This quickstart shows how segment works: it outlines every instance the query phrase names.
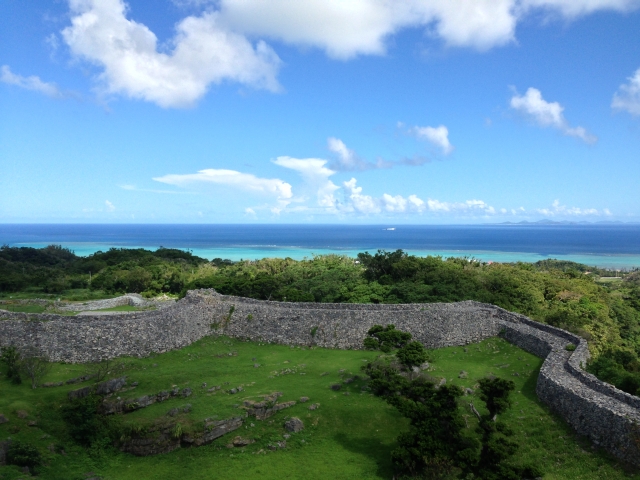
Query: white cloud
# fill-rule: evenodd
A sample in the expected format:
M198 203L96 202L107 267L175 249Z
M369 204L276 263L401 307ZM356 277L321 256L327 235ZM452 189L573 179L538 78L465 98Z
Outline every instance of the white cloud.
M594 208L589 208L569 207L560 204L560 201L556 199L552 204L551 207L534 210L538 213L545 216L599 216L601 215L610 216L611 214L610 210L606 208L601 211Z
M256 216L256 213L254 209L248 207L246 208L245 209L245 214L251 216Z
M315 193L318 206L322 207L333 208L336 204L336 199L333 193L340 188L328 178L336 173L336 172L326 167L327 161L322 159L311 158L303 159L299 159L286 156L282 156L273 161L276 165L296 171L301 175L303 179Z
M640 4L639 0L525 0L521 2L523 9L541 8L556 12L570 19L578 16L592 13L601 10L611 10L624 12L638 8Z
M187 16L176 25L176 35L172 40L173 50L169 53L158 52L156 35L143 24L130 20L126 17L127 7L123 0L69 0L72 14L72 25L62 30L62 36L73 54L97 65L103 69L99 77L102 92L109 94L121 94L153 102L163 107L185 107L191 105L205 94L210 84L218 84L226 80L273 91L280 89L276 77L281 62L273 50L264 41L258 41L255 47L242 35L226 29L219 21L219 14L215 12L206 12L199 16Z
M201 12L184 18L175 25L176 35L166 44L172 47L169 51L158 50L157 36L145 25L128 18L125 0L68 0L71 11L71 25L60 33L73 54L95 64L101 69L99 91L104 94L119 94L156 103L163 107L184 107L192 105L205 94L210 85L228 81L272 91L280 90L277 77L281 62L276 53L261 39L269 38L292 45L322 49L330 57L345 60L361 55L385 55L390 38L404 29L418 28L447 45L485 50L515 41L516 25L531 13L540 11L571 19L600 10L628 11L639 6L640 0L388 0L269 0L173 0L175 4ZM257 39L253 45L247 37Z
M328 140L328 149L337 155L338 161L333 163L332 166L337 170L343 171L354 170L365 170L369 168L375 168L375 164L369 164L358 157L354 150L348 148L344 142L338 138L330 137Z
M32 76L26 77L13 73L8 65L3 65L0 69L0 81L12 85L17 86L21 88L38 92L53 98L60 98L64 96L55 84L42 81L38 76Z
M487 204L481 200L468 200L465 202L455 202L451 203L447 202L443 202L433 199L428 199L426 203L429 211L439 213L452 213L477 214L492 215L496 213L495 208Z
M638 69L632 77L628 78L628 83L620 85L618 91L614 94L611 107L618 110L624 110L633 115L640 115L640 69Z
M344 59L366 54L385 54L388 38L406 28L424 28L428 34L444 41L448 46L467 47L484 50L514 41L516 25L528 14L537 11L551 13L571 19L601 10L627 11L639 6L639 0L408 0L401 1L381 0L307 0L303 2L294 2L290 0L220 0L221 20L232 29L250 35L265 36L291 44L320 48L333 58Z
M513 12L514 0L434 0L427 2L420 0L410 0L399 2L383 0L307 0L303 2L294 2L287 0L273 0L269 2L258 0L221 0L221 16L226 24L235 30L248 34L270 37L290 44L321 48L332 58L345 59L364 54L385 54L387 39L402 29L420 27L425 28L430 34L443 40L449 45L485 49L512 41L517 20Z
M270 179L257 177L254 175L231 170L221 169L205 169L193 174L171 174L160 177L153 178L153 180L164 183L181 187L197 184L208 183L223 185L258 194L275 197L280 200L287 200L292 198L292 188L290 184L276 178Z
M426 140L442 149L443 153L446 155L450 154L454 148L451 144L448 138L449 131L447 127L443 125L436 127L429 127L431 126L422 127L416 126L410 129L409 132L417 137L417 138Z
M134 185L120 185L120 188L129 191L146 192L164 194L196 194L196 192L187 192L183 191L169 190L151 189L139 188Z
M579 138L587 143L591 144L597 142L597 137L587 132L585 128L580 126L576 127L571 127L563 115L564 107L557 102L548 102L543 99L540 91L535 88L529 88L525 94L521 96L516 94L511 98L510 107L519 112L540 126L556 128L566 135Z
M108 212L112 212L116 210L116 208L113 203L108 200L105 200L105 203L106 209Z

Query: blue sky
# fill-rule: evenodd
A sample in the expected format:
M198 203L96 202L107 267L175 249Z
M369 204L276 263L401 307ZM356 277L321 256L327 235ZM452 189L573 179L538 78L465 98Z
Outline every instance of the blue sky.
M433 0L394 2L383 0L216 0L79 0L39 2L8 0L0 4L0 202L0 222L195 223L487 223L543 220L640 222L640 0Z

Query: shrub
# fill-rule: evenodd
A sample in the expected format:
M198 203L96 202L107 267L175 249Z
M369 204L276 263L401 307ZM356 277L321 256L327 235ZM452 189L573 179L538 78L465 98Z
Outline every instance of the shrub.
M0 361L7 366L7 377L15 384L20 384L21 382L20 369L21 355L14 345L7 347L3 347L0 351Z
M101 398L95 395L89 395L83 398L77 398L70 401L61 407L61 415L67 426L69 434L74 441L83 446L90 446L99 439L109 436L110 432L110 427L108 418L99 414L98 409L101 402Z
M25 442L14 440L9 446L6 458L8 464L24 467L37 468L42 462L42 458L40 453L37 448Z

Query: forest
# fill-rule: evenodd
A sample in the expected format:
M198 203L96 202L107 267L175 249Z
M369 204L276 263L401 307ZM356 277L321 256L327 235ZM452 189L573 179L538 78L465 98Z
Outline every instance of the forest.
M209 261L186 251L161 247L154 251L142 249L112 249L85 257L76 256L72 251L58 246L50 246L42 249L2 246L0 250L0 299L15 295L44 298L54 296L75 300L133 292L149 297L163 294L184 296L189 289L213 288L220 293L266 300L297 302L364 303L419 303L473 300L489 303L526 315L535 320L568 330L588 340L592 357L587 369L600 378L632 394L640 395L640 271L617 273L567 261L546 260L535 263L484 263L471 258L416 257L399 250L392 252L360 253L357 258L334 255L317 256L299 261L288 258L233 262L219 258Z

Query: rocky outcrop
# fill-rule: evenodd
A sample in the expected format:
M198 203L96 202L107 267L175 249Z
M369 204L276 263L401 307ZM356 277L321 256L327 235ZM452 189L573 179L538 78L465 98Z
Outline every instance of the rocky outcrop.
M171 452L179 448L205 445L224 435L241 427L243 423L243 417L235 417L218 421L206 420L202 431L195 433L182 433L180 425L174 422L165 422L159 423L139 433L132 433L130 437L122 442L120 447L121 451L130 453L137 456L147 456Z

